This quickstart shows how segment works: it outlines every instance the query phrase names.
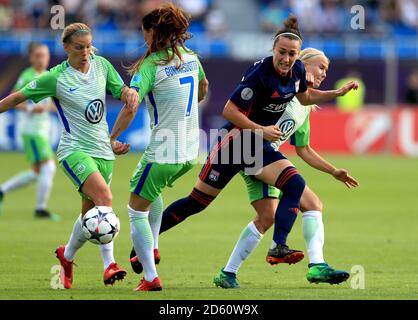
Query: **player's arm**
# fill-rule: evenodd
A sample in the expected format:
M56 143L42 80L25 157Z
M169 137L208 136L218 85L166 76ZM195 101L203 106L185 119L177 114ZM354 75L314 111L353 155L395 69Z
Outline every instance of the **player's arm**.
M18 91L11 94L5 98L0 101L0 113L2 113L10 109L15 108L19 105L27 100L26 96L20 91Z
M123 143L117 140L121 133L128 128L135 116L138 108L127 107L125 104L119 113L110 135L110 140L113 151L116 155L126 154L130 149L130 145L127 143Z
M208 92L209 82L207 79L208 78L205 78L199 81L198 90L198 102L201 102L206 96Z
M136 113L136 110L139 104L138 103L138 92L135 90L126 86L122 89L121 97L120 100L125 103L125 107Z
M332 175L336 179L342 182L349 188L353 188L359 185L358 181L349 175L347 169L339 169L334 166L326 160L319 155L314 149L308 145L301 147L296 146L295 148L298 155L300 157L308 164L312 167L316 169Z
M324 91L311 88L307 89L306 91L297 93L296 96L302 105L306 105L319 104L335 99L336 97L343 96L347 93L352 90L358 90L358 83L355 81L350 81L340 88L335 90L330 90Z
M224 118L232 123L237 126L243 129L248 129L254 132L257 130L262 130L264 139L272 142L277 141L282 134L279 128L273 125L265 127L258 124L249 119L231 100L228 100L224 108L223 113Z

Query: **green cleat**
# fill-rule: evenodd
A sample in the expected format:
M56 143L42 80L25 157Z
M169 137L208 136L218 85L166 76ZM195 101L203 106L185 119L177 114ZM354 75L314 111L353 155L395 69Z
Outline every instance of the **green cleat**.
M347 280L350 276L348 272L340 270L336 270L331 267L326 263L320 263L316 264L308 264L309 270L306 276L307 280L312 283L321 283L338 284L343 282Z
M214 278L213 281L216 286L219 287L227 289L241 288L240 287L237 281L236 275L235 273L227 272L222 269L221 270Z

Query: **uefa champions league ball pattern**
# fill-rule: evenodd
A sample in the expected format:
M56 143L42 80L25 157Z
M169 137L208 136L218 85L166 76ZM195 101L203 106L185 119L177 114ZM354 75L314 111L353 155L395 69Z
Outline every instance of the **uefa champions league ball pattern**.
M112 241L117 235L120 229L120 223L119 219L110 207L102 206L96 206L87 212L84 216L82 220L82 230L85 237L91 242L95 244L106 244Z

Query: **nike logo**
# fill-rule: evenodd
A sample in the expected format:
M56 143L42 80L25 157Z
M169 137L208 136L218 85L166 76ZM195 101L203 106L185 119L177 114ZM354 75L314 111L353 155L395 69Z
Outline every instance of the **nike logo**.
M73 92L77 90L79 88L69 88L69 92Z

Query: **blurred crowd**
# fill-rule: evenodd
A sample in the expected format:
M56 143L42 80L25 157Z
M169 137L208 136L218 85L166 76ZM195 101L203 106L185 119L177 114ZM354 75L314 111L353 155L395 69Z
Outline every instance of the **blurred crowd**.
M22 29L35 28L39 29L48 28L51 17L50 8L55 5L62 5L65 10L65 24L67 25L73 22L80 21L85 22L96 30L135 30L140 26L140 22L143 16L154 8L167 1L161 0L90 0L86 1L80 0L0 0L0 31ZM173 0L193 16L191 27L192 32L206 31L215 34L224 33L225 25L225 20L223 13L215 4L213 0Z
M365 25L364 32L368 33L381 34L395 33L396 34L417 34L418 26L418 0L307 0L303 1L297 0L258 0L260 7L260 25L262 30L266 32L271 33L281 26L283 20L291 13L295 14L299 18L301 29L303 33L311 33L328 34L333 35L351 31L351 21L353 17L358 11L351 12L352 7L360 4L364 9Z
M259 29L267 33L273 33L281 26L284 19L291 13L299 17L302 33L337 34L350 31L350 23L354 13L350 9L355 5L361 5L365 10L365 27L364 32L376 34L417 34L418 24L418 0L303 0L228 0L236 3L236 14L247 1L253 2L260 11L254 13L254 18L258 21ZM90 0L86 1L80 0L0 0L0 31L33 28L49 28L49 22L51 18L50 9L52 5L61 5L65 8L66 16L66 24L76 21L86 22L97 30L132 30L138 28L141 19L148 11L166 1L164 0ZM173 0L182 7L193 16L191 28L192 32L204 31L214 36L221 35L227 31L227 15L220 0ZM243 25L249 21L241 21ZM239 25L234 28L239 30Z

